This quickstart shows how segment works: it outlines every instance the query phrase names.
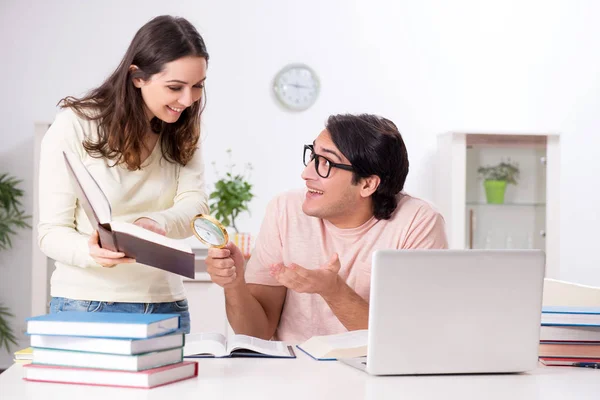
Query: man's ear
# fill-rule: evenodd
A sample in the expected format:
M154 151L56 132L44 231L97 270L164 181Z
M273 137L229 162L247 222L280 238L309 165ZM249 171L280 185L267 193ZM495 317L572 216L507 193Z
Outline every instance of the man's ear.
M136 88L140 88L145 85L146 81L145 82L142 78L136 77L131 80ZM129 73L131 74L137 71L139 71L139 67L138 67L135 65L130 65L129 69Z
M380 177L376 175L371 175L370 177L362 178L360 183L361 187L360 193L362 197L368 197L372 195L377 189L381 181Z

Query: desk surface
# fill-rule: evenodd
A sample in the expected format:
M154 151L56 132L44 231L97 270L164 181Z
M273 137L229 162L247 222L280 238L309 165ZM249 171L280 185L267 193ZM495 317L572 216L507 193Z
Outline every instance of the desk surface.
M229 399L258 400L277 399L286 400L343 399L414 399L507 400L599 399L600 389L600 370L594 369L567 367L542 367L525 374L406 376L374 377L336 361L315 361L298 351L298 359L259 359L253 358L199 359L199 377L150 390L29 382L22 380L22 366L16 364L0 375L0 400L48 399L76 400L158 399L162 400L207 399Z

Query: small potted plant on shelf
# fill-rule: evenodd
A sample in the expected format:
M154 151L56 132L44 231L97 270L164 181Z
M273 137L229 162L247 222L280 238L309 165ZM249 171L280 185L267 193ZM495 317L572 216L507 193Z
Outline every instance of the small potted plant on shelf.
M236 223L236 218L244 211L249 212L248 206L254 195L252 192L253 185L249 182L252 166L250 163L246 164L243 172L237 174L233 172L235 165L231 160L232 156L232 151L228 148L227 153L229 161L225 175L220 177L218 181L214 184L214 189L209 197L210 205L210 210L214 217L227 227L232 228L235 233L233 237L233 241L241 250L245 257L249 257L251 249L251 237L249 233L239 233ZM214 161L212 165L216 168Z
M16 234L15 228L23 228L30 227L27 221L30 217L24 213L21 207L20 199L23 195L23 191L17 187L21 181L6 174L0 174L0 250L6 250L12 248L11 236ZM16 346L17 340L8 320L14 316L7 307L0 302L0 348L5 348L8 352L11 344Z
M484 180L484 186L486 194L487 202L491 204L503 204L507 185L510 184L516 185L519 177L519 168L517 163L512 163L509 158L507 161L501 161L499 164L491 166L482 166L478 168L478 173Z

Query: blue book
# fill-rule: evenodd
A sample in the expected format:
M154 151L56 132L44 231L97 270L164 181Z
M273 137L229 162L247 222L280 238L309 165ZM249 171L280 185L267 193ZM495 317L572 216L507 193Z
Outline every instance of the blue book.
M59 335L116 338L147 338L164 335L176 331L179 327L179 314L146 314L128 313L86 312L66 311L33 317L27 319L27 335Z
M567 306L548 306L542 308L542 315L541 322L543 326L600 326L600 307L589 307Z

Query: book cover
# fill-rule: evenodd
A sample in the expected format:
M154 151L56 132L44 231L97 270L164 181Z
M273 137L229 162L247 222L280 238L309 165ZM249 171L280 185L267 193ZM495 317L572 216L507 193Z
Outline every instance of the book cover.
M56 313L27 318L27 334L77 336L119 338L147 338L171 333L179 328L179 314L150 314L95 312L94 313L71 311Z
M119 221L112 221L110 204L99 186L77 155L62 152L67 168L72 178L78 198L92 226L99 234L100 246L109 250L121 252L140 263L193 279L195 271L195 258L190 246L182 242L169 238L127 222Z
M198 366L196 362L184 361L184 362L138 372L80 368L76 368L30 364L24 366L24 380L29 381L70 384L80 384L98 386L105 386L149 389L196 377L198 373Z

